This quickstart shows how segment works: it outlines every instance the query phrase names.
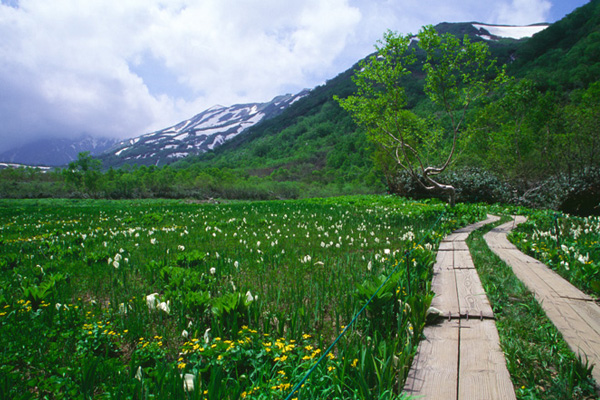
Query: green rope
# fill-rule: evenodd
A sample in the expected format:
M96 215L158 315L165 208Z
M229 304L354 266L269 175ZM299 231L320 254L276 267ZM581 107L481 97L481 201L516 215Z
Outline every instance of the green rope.
M285 400L290 400L293 395L298 391L322 361L331 351L348 330L376 296L381 289L389 280L399 268L401 263L398 263L392 272L387 277L365 304L338 336L311 368L306 374L300 382L296 384ZM435 222L429 229L428 233L422 237L418 244L405 253L406 264L408 262L408 258L415 248L419 246L429 235L433 229L439 222L446 211L445 209L440 215Z

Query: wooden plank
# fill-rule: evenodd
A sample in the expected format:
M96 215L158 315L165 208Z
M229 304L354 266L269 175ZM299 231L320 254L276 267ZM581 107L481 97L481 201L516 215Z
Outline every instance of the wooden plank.
M559 275L559 274L542 263L538 261L537 263L528 265L546 284L550 293L552 293L557 297L561 297L565 298L587 300L592 301L591 297L580 290ZM524 265L520 267L526 268Z
M420 341L416 355L404 387L404 392L429 400L447 400L456 399L458 380L458 351L459 329L458 320L452 321L443 321L440 325L428 326L423 330L425 338Z
M459 233L454 233L452 234L453 238L453 241L462 241L464 242L468 237L471 231L472 230L466 230L462 232L454 231Z
M598 365L600 361L600 336L597 331L598 325L598 320L588 320L588 316L597 318L600 313L600 309L593 311L595 305L591 303L588 304L589 309L589 314L584 317L579 312L586 312L583 308L585 305L580 301L573 301L565 299L547 298L542 305L546 313L561 333L571 349L576 353L585 353L591 362Z
M460 314L464 316L468 315L472 318L478 318L481 316L491 318L494 316L493 312L476 270L474 269L462 269L460 270L455 270L456 276L456 282L457 294L460 310Z
M502 353L499 349L498 336L493 320L480 320L478 316L492 317L494 316L472 261L465 240L471 231L490 221L483 221L454 232L441 242L433 269L432 290L436 293L431 305L442 311L443 315L452 314L453 320L443 319L439 324L425 327L424 333L425 339L421 340L404 388L405 393L429 400L514 399L515 397ZM460 313L472 315L477 317L468 321L461 317ZM465 327L472 331L463 336L460 327ZM465 392L457 397L461 385L467 385L461 389ZM477 388L469 388L473 384L486 386ZM471 359L478 358L482 359L472 364ZM479 325L483 326L472 330L471 326ZM475 337L483 333L481 339ZM462 362L468 364L461 367Z
M445 269L434 273L432 281L432 291L436 294L432 300L431 306L441 311L444 316L449 313L453 316L459 315L460 311L458 296L456 288L456 282L455 271L452 269Z
M468 252L469 250L468 246L467 246L465 241L457 241L453 242L453 250L456 251L464 252Z
M597 303L593 302L585 301L577 301L575 302L570 302L571 306L574 308L578 315L580 315L584 321L590 325L591 329L597 333L600 337L600 308Z
M548 267L539 261L522 253L506 239L506 234L513 226L512 222L501 226L485 235L484 237L491 249L495 253L505 262L512 267L515 274L528 288L534 295L544 310L548 317L561 333L571 350L580 355L583 359L587 358L590 364L595 366L592 373L597 385L600 385L600 306L591 300L592 298L578 289ZM517 222L525 219L518 218Z
M521 280L525 280L531 283L526 284L534 294L542 292L554 292L558 296L566 297L576 299L592 300L591 297L584 293L568 282L555 272L539 261L532 257L526 255L521 252L511 243L507 239L505 233L490 232L483 237L487 240L489 239L500 245L500 247L491 248L503 261L512 266L514 272ZM501 226L508 226L513 223L509 223ZM524 277L522 279L519 273Z
M507 369L504 355L500 348L497 330L494 321L488 320L481 321L477 320L462 321L460 331L460 357L458 398L466 400L511 400L516 399L514 388Z
M450 269L452 265L453 256L453 252L451 251L445 251L443 252L438 252L436 257L436 261L433 267L433 272L439 271L443 269Z
M453 265L455 269L473 269L475 268L470 254L471 253L467 252L460 251L454 253L454 261Z
M442 241L438 249L438 252L447 251L453 251L453 242L451 241Z

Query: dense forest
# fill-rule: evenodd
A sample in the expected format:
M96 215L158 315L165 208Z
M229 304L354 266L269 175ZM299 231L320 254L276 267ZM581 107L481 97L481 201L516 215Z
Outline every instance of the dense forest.
M498 90L477 103L469 113L458 152L444 179L458 187L458 201L502 202L559 209L579 214L600 213L600 0L594 0L529 39L519 40L505 39L489 42L491 52L500 64L504 64L511 79ZM399 169L383 148L370 141L334 99L347 97L356 91L352 78L359 64L326 83L276 117L261 123L215 150L199 156L189 157L164 167L126 166L116 169L104 169L100 162L83 153L66 168L43 173L33 169L6 169L0 171L0 197L53 197L142 198L146 197L256 199L292 198L343 194L392 192L415 197L432 196ZM422 116L435 115L439 112L423 93L423 78L417 63L413 74L401 83L406 89L409 101L407 107ZM466 34L477 40L471 24L440 24L435 28L442 33L449 32L461 37Z

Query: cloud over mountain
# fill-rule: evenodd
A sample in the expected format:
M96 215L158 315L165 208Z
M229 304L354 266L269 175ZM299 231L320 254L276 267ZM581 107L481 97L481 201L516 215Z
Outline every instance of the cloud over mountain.
M479 1L406 0L400 1L378 0L309 0L298 2L275 0L205 0L201 2L186 0L133 0L114 2L99 0L0 0L0 121L0 152L41 135L73 137L85 134L125 138L162 128L216 104L235 104L268 100L281 93L294 92L316 85L344 70L371 51L374 43L387 28L414 33L421 25L443 21L475 20L491 23L539 23L548 17L549 0L504 0L483 4Z

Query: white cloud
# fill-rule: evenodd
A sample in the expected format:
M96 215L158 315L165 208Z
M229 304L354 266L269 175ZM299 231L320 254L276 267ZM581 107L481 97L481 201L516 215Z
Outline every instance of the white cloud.
M132 137L178 122L213 105L267 100L286 91L311 87L342 72L371 51L375 42L389 28L405 33L418 31L420 26L445 21L476 21L496 23L531 23L543 21L550 4L545 0L508 0L485 3L478 0L306 0L302 1L266 0L171 0L167 2L156 0L0 0L0 134L0 151L38 135L78 135L84 132L105 136Z
M513 1L498 3L497 6L497 17L494 23L517 25L526 25L541 22L547 22L552 5L550 1L546 0L511 0Z
M302 88L307 76L320 69L328 69L345 46L347 36L360 20L360 13L344 0L291 2L255 0L243 2L228 0L158 2L142 0L118 1L87 0L83 2L75 0L21 0L17 8L0 4L0 33L3 39L0 49L0 85L12 88L10 93L5 91L0 100L0 118L13 120L11 131L20 130L20 140L32 135L61 133L76 135L85 132L121 137L138 135L188 117L216 103L229 104L246 101L265 101L280 93L283 87ZM150 68L158 65L182 87L189 87L188 95L182 98L152 87L153 78ZM4 145L11 143L7 129L0 128ZM133 72L145 62L145 77ZM13 112L20 109L21 117Z

